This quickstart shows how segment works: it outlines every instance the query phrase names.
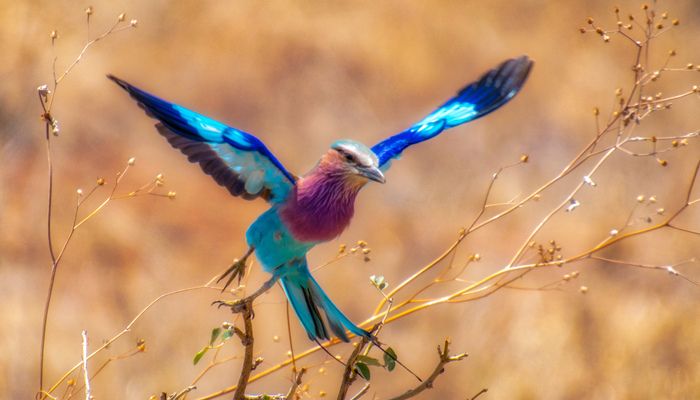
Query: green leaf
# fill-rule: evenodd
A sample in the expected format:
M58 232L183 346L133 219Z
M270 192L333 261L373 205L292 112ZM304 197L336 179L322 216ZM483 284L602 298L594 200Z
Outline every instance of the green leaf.
M203 347L200 351L196 353L193 360L193 364L196 365L206 353L209 349L210 347L208 346Z
M234 333L233 329L228 329L224 330L221 341L226 341L230 339L234 334Z
M213 346L216 340L219 336L221 332L221 328L219 327L212 329L211 335L210 342L209 341L210 346Z
M355 365L355 371L366 380L369 381L371 376L369 368L367 365L361 362L356 362Z
M390 347L385 350L384 359L385 366L388 371L393 371L396 365L396 361L397 357L395 351Z
M365 355L358 355L356 359L357 362L360 362L365 364L369 366L381 366L380 362L376 359Z

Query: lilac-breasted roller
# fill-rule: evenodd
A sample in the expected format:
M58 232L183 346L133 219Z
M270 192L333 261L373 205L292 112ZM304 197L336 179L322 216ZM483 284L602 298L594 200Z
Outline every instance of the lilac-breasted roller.
M263 269L273 276L248 299L255 298L279 281L289 301L311 340L330 339L330 331L344 341L348 341L346 330L374 341L370 333L356 326L335 306L310 273L305 255L316 245L338 237L350 223L357 194L369 181L385 183L384 173L389 168L391 160L399 156L407 147L434 137L445 130L479 118L499 108L516 95L525 82L533 64L527 56L521 56L504 62L461 90L457 95L411 127L378 143L371 148L352 140L337 140L309 172L299 177L289 172L258 137L219 122L176 104L165 101L113 76L107 76L129 93L148 114L159 121L155 126L160 134L233 195L249 199L263 198L271 207L256 219L245 233L249 250L241 260L237 260L220 278L228 277L227 287L237 276L239 281L244 272L246 259L254 252Z

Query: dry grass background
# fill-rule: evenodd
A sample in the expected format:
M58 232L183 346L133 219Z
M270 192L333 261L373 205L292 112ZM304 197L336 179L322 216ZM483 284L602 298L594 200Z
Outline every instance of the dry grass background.
M371 263L350 257L315 274L337 304L356 321L367 318L380 297L366 277L381 273L394 284L440 254L477 212L492 172L528 153L532 161L504 175L493 195L502 200L526 193L554 175L594 134L593 106L611 110L614 89L628 83L633 50L618 39L606 45L597 37L576 32L590 14L614 24L608 1L493 0L489 1L284 2L280 1L186 2L94 1L93 32L100 32L122 11L139 20L139 28L120 33L95 46L57 93L55 112L63 130L54 142L56 235L61 241L69 225L77 187L89 188L99 176L111 181L132 155L137 162L122 187L134 189L161 172L178 199L146 197L117 201L79 230L60 267L49 326L46 374L49 383L80 360L80 331L87 328L94 346L118 331L157 294L205 282L244 251L243 231L265 205L232 198L158 136L148 118L103 75L110 72L152 92L260 136L292 172L305 172L335 138L351 137L370 144L413 123L471 79L506 58L526 53L537 61L534 72L520 96L497 113L409 150L390 172L386 186L370 185L359 198L354 225L335 242L314 249L310 259L315 266L334 256L339 244L365 239L373 249ZM577 269L582 276L562 291L503 291L478 302L438 307L389 325L382 334L407 364L424 376L435 365L434 347L448 335L455 350L471 353L468 359L452 366L422 398L461 399L487 387L486 399L700 399L700 289L664 273L591 262L530 275L521 285L535 287ZM48 34L54 28L61 34L56 47L59 70L76 55L85 40L84 1L0 1L0 163L0 398L32 398L36 389L41 315L49 268L45 229L46 163L40 111L34 88L50 80L52 56ZM186 387L203 367L192 365L192 355L207 342L210 329L232 316L208 305L220 295L204 290L164 300L138 322L129 336L109 349L112 356L131 348L139 337L146 340L147 352L109 365L93 382L95 398L141 398ZM561 213L538 237L542 242L555 238L565 253L583 249L623 222L639 194L658 196L660 206L671 209L681 202L700 148L695 141L669 156L666 169L652 159L615 155L593 188L579 196L583 205L572 213ZM483 258L468 274L473 279L501 267L538 220L581 176L574 173L535 205L473 235L461 248L458 258L477 251ZM664 229L606 250L606 256L661 265L699 256L700 238ZM257 349L266 367L284 359L287 348L284 298L277 287L256 308ZM681 26L658 41L659 60L676 47L679 62L700 62L700 6L693 0L660 3L681 19ZM691 98L647 121L639 133L676 134L700 128L699 99ZM322 353L300 363L314 366L306 377L310 399L337 390L340 366L326 363L324 374L317 369L326 358ZM192 398L235 383L237 375L235 362L208 373ZM413 384L408 373L375 373L373 389L383 399ZM288 371L251 384L252 391L283 392L290 382ZM700 73L677 75L665 84L669 92L683 90L700 81ZM310 346L295 320L292 327L295 350ZM683 216L686 224L697 228L700 214L696 207ZM691 276L700 277L698 262L681 267ZM639 12L637 1L620 1L622 8ZM332 351L346 355L352 350L347 344ZM579 284L590 287L586 296L577 291ZM229 342L227 353L234 354L239 346ZM251 285L264 277L256 270Z

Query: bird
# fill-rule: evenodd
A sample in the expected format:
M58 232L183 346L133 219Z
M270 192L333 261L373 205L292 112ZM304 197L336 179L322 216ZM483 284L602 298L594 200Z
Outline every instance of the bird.
M218 279L227 279L224 289L237 277L239 283L245 272L247 260L253 253L270 277L257 291L247 297L250 301L279 283L309 339L317 342L335 337L347 342L350 334L376 342L376 338L368 331L357 326L335 305L310 273L306 255L313 247L338 237L349 225L354 213L354 205L359 191L370 182L385 183L385 174L391 165L408 147L435 137L444 131L487 115L507 103L521 90L533 66L533 61L526 55L501 62L459 91L456 95L412 126L369 147L355 140L343 139L335 141L311 170L300 176L291 173L259 138L184 107L157 97L110 74L109 78L127 92L149 116L158 120L154 127L166 140L234 196L249 200L263 198L270 206L249 227L244 235L249 249Z

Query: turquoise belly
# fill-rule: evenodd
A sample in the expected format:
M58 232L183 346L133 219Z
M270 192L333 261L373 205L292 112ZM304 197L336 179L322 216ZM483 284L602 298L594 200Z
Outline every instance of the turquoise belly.
M317 243L313 242L302 242L295 240L289 231L280 219L277 207L273 207L258 217L248 229L246 233L246 237L248 245L255 248L255 254L257 258L266 272L271 273L278 267L295 258L302 258Z

